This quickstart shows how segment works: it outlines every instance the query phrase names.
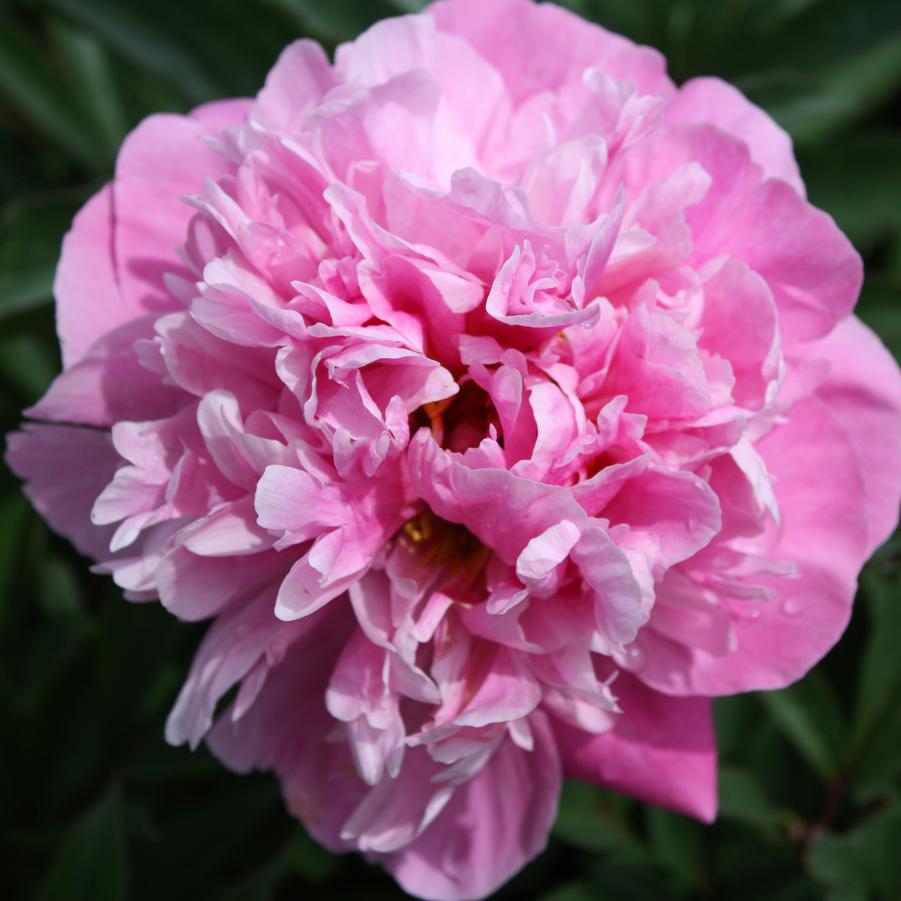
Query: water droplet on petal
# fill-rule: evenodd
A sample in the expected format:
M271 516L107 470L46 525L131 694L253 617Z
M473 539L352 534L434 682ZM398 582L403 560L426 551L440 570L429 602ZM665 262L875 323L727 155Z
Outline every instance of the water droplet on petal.
M799 615L806 609L806 605L796 599L788 599L782 603L781 608L784 615L792 617Z
M759 619L761 612L757 607L742 606L735 609L735 615L738 619L746 621L751 621Z

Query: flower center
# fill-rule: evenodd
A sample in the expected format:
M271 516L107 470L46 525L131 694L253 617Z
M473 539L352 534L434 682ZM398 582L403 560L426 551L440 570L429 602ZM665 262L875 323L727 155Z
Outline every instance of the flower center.
M401 538L410 548L415 550L417 560L421 568L443 573L446 579L443 590L454 592L458 600L463 601L463 593L473 586L482 574L491 554L491 550L481 543L478 538L462 525L441 519L428 509L410 520L403 526Z
M411 434L424 427L429 429L436 443L441 447L459 452L478 445L488 435L491 424L498 425L498 418L488 394L474 382L464 381L456 395L437 402L425 404L417 409L410 417Z

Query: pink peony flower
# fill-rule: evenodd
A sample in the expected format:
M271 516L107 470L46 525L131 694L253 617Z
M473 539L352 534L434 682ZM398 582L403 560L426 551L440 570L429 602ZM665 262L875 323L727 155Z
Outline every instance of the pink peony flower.
M55 287L65 370L9 442L8 459L38 510L136 601L157 599L182 620L214 619L166 727L170 742L208 743L229 768L275 770L290 809L322 845L382 862L409 893L431 899L484 898L545 846L564 773L711 821L716 811L716 759L709 698L788 685L822 657L847 625L860 566L894 527L901 493L901 375L879 340L851 314L861 282L861 261L829 217L808 205L787 134L729 85L706 77L675 88L659 55L551 6L516 0L450 0L420 14L381 22L329 60L318 45L302 40L285 49L259 96L146 119L123 144L114 179L83 208L65 242Z

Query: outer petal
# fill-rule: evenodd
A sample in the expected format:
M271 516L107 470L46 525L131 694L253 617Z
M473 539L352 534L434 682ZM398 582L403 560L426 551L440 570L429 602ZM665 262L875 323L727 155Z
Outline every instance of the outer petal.
M42 399L24 413L34 418L104 427L123 420L146 421L165 418L173 414L186 398L180 390L165 383L159 374L144 367L134 349L136 342L149 340L154 336L152 316L145 316L129 321L102 335L79 361L57 377Z
M63 242L62 253L56 272L54 284L57 324L64 366L69 367L82 358L88 349L101 334L138 314L135 310L122 304L114 266L112 186L106 185L86 203L76 216Z
M444 808L454 791L453 786L437 780L442 768L423 750L418 749L406 754L400 773L395 779L385 777L371 789L342 827L341 837L352 841L358 850L374 853L392 853L414 841Z
M69 539L82 554L98 559L108 557L113 527L98 528L91 523L90 513L96 498L112 478L120 458L114 449L109 435L98 431L64 426L34 425L23 425L22 431L9 435L6 461L11 470L26 482L24 490L31 502L55 531Z
M632 529L645 531L652 535L659 546L661 565L668 567L692 556L708 544L721 528L721 516L718 500L706 482L689 472L666 472L652 470L625 482L624 487L602 511L602 515L614 523L627 523Z
M274 591L270 588L234 607L218 618L208 631L196 655L189 675L167 720L166 737L171 744L189 743L194 749L211 727L217 702L235 684L241 681L263 659L269 667L281 660L292 645L299 641L320 623L321 619L312 617L299 623L285 624L273 615Z
M230 100L206 104L192 111L189 117L155 117L140 126L126 141L117 166L117 179L96 193L77 214L64 240L54 284L57 324L65 368L83 358L89 347L104 333L167 302L167 293L156 280L153 287L160 292L154 304L146 303L145 290L132 291L134 279L148 275L147 245L130 243L135 219L156 236L153 249L172 271L182 268L174 249L184 240L184 227L192 212L182 199L184 193L201 190L204 176L220 173L226 163L196 137L204 133L217 132L244 119L249 101ZM142 152L144 140L159 126L159 120L174 120L184 124L172 126L171 133L189 133L196 139L189 149L177 140ZM196 176L179 185L172 171L176 166ZM120 279L122 267L126 269L123 288ZM191 155L199 156L199 165L193 165ZM149 197L153 201L150 208L142 204Z
M716 227L708 229L698 248L705 257L728 253L744 261L768 282L779 309L782 334L787 345L823 335L849 314L857 300L863 275L860 257L829 215L810 206L781 180L767 180L731 210L721 209ZM689 212L687 220L696 217L693 227L704 214L699 207Z
M782 532L770 554L798 565L798 578L766 580L779 596L772 601L726 600L732 616L737 648L727 656L717 656L658 637L644 646L644 634L638 638L643 651L637 676L659 690L674 694L723 695L746 691L781 688L799 679L834 645L848 622L855 593L857 576L868 554L864 484L855 454L841 426L823 402L814 396L793 407L788 423L774 430L757 445L773 478L782 516Z
M203 104L190 111L187 117L204 125L206 129L217 132L241 123L248 115L252 101L245 98L232 98L213 101Z
M234 703L219 719L208 738L213 753L228 767L242 773L255 769L272 769L278 773L287 805L317 841L333 852L350 850L351 844L340 837L340 828L370 789L356 775L347 747L327 740L336 723L325 709L324 694L331 669L353 625L347 610L334 609L319 619L319 626L306 634L284 661L263 661L266 670L263 683L257 682L258 668L245 677L239 696L250 696L245 704Z
M832 368L829 376L817 392L844 430L858 458L865 488L867 523L868 555L890 536L897 524L901 497L901 369L876 335L854 316L841 323L827 338L803 348L806 358L828 360Z
M726 254L740 260L764 278L773 293L780 316L780 331L786 347L824 336L852 311L862 280L862 261L830 216L807 203L789 184L777 179L762 180L762 172L751 160L748 147L740 140L709 124L664 125L646 140L640 142L623 155L623 172L627 193L640 194L650 184L662 182L684 170L685 164L700 164L713 181L704 198L684 213L692 234L694 264L700 267Z
M806 191L794 156L791 138L769 115L753 104L737 89L717 78L702 77L693 79L683 84L665 112L667 121L680 124L704 123L715 125L744 141L749 147L752 158L763 170L766 176L785 180L803 197Z
M622 673L613 686L623 711L611 729L596 736L555 720L554 727L566 775L610 788L709 822L715 818L717 806L717 760L710 701L703 698L674 698L665 696L643 685L631 676Z
M529 718L535 741L534 751L524 751L507 738L481 772L457 791L439 816L418 839L401 851L385 858L385 865L408 893L432 901L463 901L487 897L544 848L557 811L561 778L561 766L554 737L544 714L536 713Z
M462 36L501 73L511 97L516 104L543 90L555 90L580 75L585 68L598 67L618 80L632 82L641 93L667 97L674 89L665 72L665 61L657 51L637 45L552 4L539 4L517 0L452 0L434 4L429 10L436 20L440 29Z
M247 596L284 569L285 562L276 551L265 551L256 555L251 567L243 557L214 557L195 554L183 547L176 546L162 557L156 571L157 588L162 605L173 614L186 621L196 621L218 614L239 596Z
M251 120L277 132L291 134L303 127L305 116L337 82L328 59L320 45L308 40L299 40L288 45L281 53L276 63L268 74L265 85L258 95L251 111Z
M496 123L506 112L507 99L502 80L467 42L435 28L430 16L393 17L376 24L352 43L340 46L336 52L336 69L348 83L375 86L418 70L426 71L439 82L447 108L437 115L449 114L442 134L444 141L455 142L462 139L461 150L472 140L477 150ZM435 158L443 154L443 148L432 145L428 153ZM393 111L391 120L398 127L398 114ZM455 168L463 167L458 158Z
M157 313L177 308L178 302L172 298L162 281L166 273L187 274L176 250L184 242L188 223L194 212L184 201L185 196L202 192L206 179L227 174L233 170L232 164L201 139L214 130L203 120L219 118L215 107L199 111L197 119L168 114L154 115L143 121L126 139L119 154L113 186L116 269L122 304L136 315L141 311Z
M735 259L726 261L704 284L705 302L702 324L702 346L729 361L735 381L731 391L734 402L749 409L759 409L765 402L769 386L778 374L779 365L778 342L778 313L770 291L763 279Z

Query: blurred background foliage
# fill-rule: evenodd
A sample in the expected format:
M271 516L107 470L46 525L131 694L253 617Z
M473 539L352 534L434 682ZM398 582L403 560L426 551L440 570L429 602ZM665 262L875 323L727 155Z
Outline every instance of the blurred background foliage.
M10 474L0 468L0 860L0 899L50 901L258 901L304 897L400 898L391 880L356 858L334 858L314 845L284 813L273 778L229 776L203 750L193 753L165 745L162 725L201 633L153 606L129 605L32 514ZM720 700L715 707L722 759L720 819L711 827L583 785L568 784L551 846L497 897L549 901L655 901L696 898L775 901L901 899L901 543L895 538L864 571L855 619L839 647L802 682L784 692ZM281 47L296 35L312 35L331 48L382 16L415 10L415 0L0 0L0 414L3 433L17 426L21 409L38 398L58 367L50 287L62 235L79 205L111 175L116 151L126 132L152 111L182 111L211 98L254 94ZM714 73L733 81L793 134L812 201L832 213L867 259L868 276L859 312L898 354L901 346L901 3L894 0L569 0L576 12L666 52L675 79Z

